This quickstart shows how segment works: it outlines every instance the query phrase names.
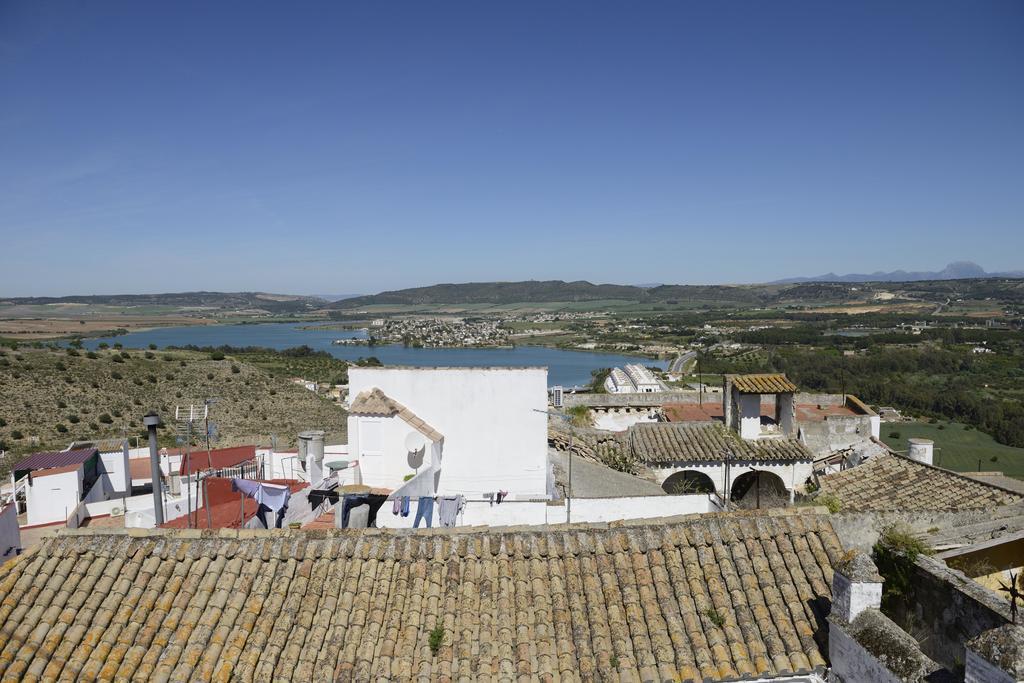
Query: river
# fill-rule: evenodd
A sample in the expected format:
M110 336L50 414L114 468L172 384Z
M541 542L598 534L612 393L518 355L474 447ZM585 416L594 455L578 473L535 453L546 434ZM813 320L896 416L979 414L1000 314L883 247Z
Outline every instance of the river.
M519 346L512 348L408 348L401 345L332 345L333 340L343 338L366 338L363 330L317 329L302 329L315 323L276 323L170 327L158 328L112 337L85 339L82 345L93 350L103 341L109 344L120 343L127 348L145 348L151 343L160 348L171 346L252 346L283 349L305 345L317 350L327 351L337 358L354 361L361 357L376 356L383 364L433 367L446 366L501 366L510 367L545 366L549 368L548 385L574 386L589 383L592 370L638 362L646 365L664 368L667 362L616 354L556 349L538 346Z

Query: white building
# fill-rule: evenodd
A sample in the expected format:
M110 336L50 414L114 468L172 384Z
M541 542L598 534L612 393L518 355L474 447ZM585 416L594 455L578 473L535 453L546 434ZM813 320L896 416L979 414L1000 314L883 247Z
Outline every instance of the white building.
M478 500L485 494L506 491L510 500L546 498L549 494L547 455L547 368L415 368L408 367L354 368L349 370L351 404L348 425L348 457L357 460L358 466L342 473L353 473L363 485L392 489L403 495L461 495Z
M612 369L605 381L605 388L610 393L654 393L662 390L661 384L649 369L639 364L627 364L623 369L617 368Z

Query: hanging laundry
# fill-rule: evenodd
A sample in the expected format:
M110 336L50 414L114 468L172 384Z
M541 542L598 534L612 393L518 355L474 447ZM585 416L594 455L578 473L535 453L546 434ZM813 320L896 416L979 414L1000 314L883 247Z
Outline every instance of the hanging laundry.
M465 498L461 495L444 497L440 500L439 509L439 521L443 527L454 527L457 521L457 517L465 505Z
M433 510L434 501L433 497L427 496L421 496L418 500L417 510L414 522L414 528L419 528L420 521L424 519L426 528L430 528L432 524Z
M379 510L387 500L387 496L376 494L346 494L343 499L342 504L342 528L349 528L349 519L351 510L362 505L369 505L367 523L367 528L376 528L376 517Z
M403 496L401 499L400 511L402 517L408 517L410 513L410 496Z
M397 516L400 512L402 503L400 499L396 498L393 502L392 510L392 514Z
M258 506L256 516L265 528L269 528L265 513L276 512L275 528L281 528L291 494L290 489L286 486L275 485L257 481L232 478L232 491L236 491L255 500Z
M504 498L508 496L508 492L503 490L502 491L498 491L497 496L497 503L500 505Z
M488 492L483 494L484 499L489 501L489 505L493 507L495 494L494 492Z

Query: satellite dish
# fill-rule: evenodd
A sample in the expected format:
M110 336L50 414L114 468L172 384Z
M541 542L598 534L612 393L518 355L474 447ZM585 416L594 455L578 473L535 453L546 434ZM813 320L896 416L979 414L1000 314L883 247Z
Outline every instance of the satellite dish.
M405 439L405 444L407 451L415 453L425 448L426 444L426 440L424 436L418 432L415 431L408 434Z

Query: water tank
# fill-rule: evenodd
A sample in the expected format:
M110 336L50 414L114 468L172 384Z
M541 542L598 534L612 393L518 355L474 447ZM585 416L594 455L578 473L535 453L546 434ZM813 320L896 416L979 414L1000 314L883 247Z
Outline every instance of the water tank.
M929 465L933 465L933 459L934 443L932 440L920 438L909 438L908 457L915 461Z

